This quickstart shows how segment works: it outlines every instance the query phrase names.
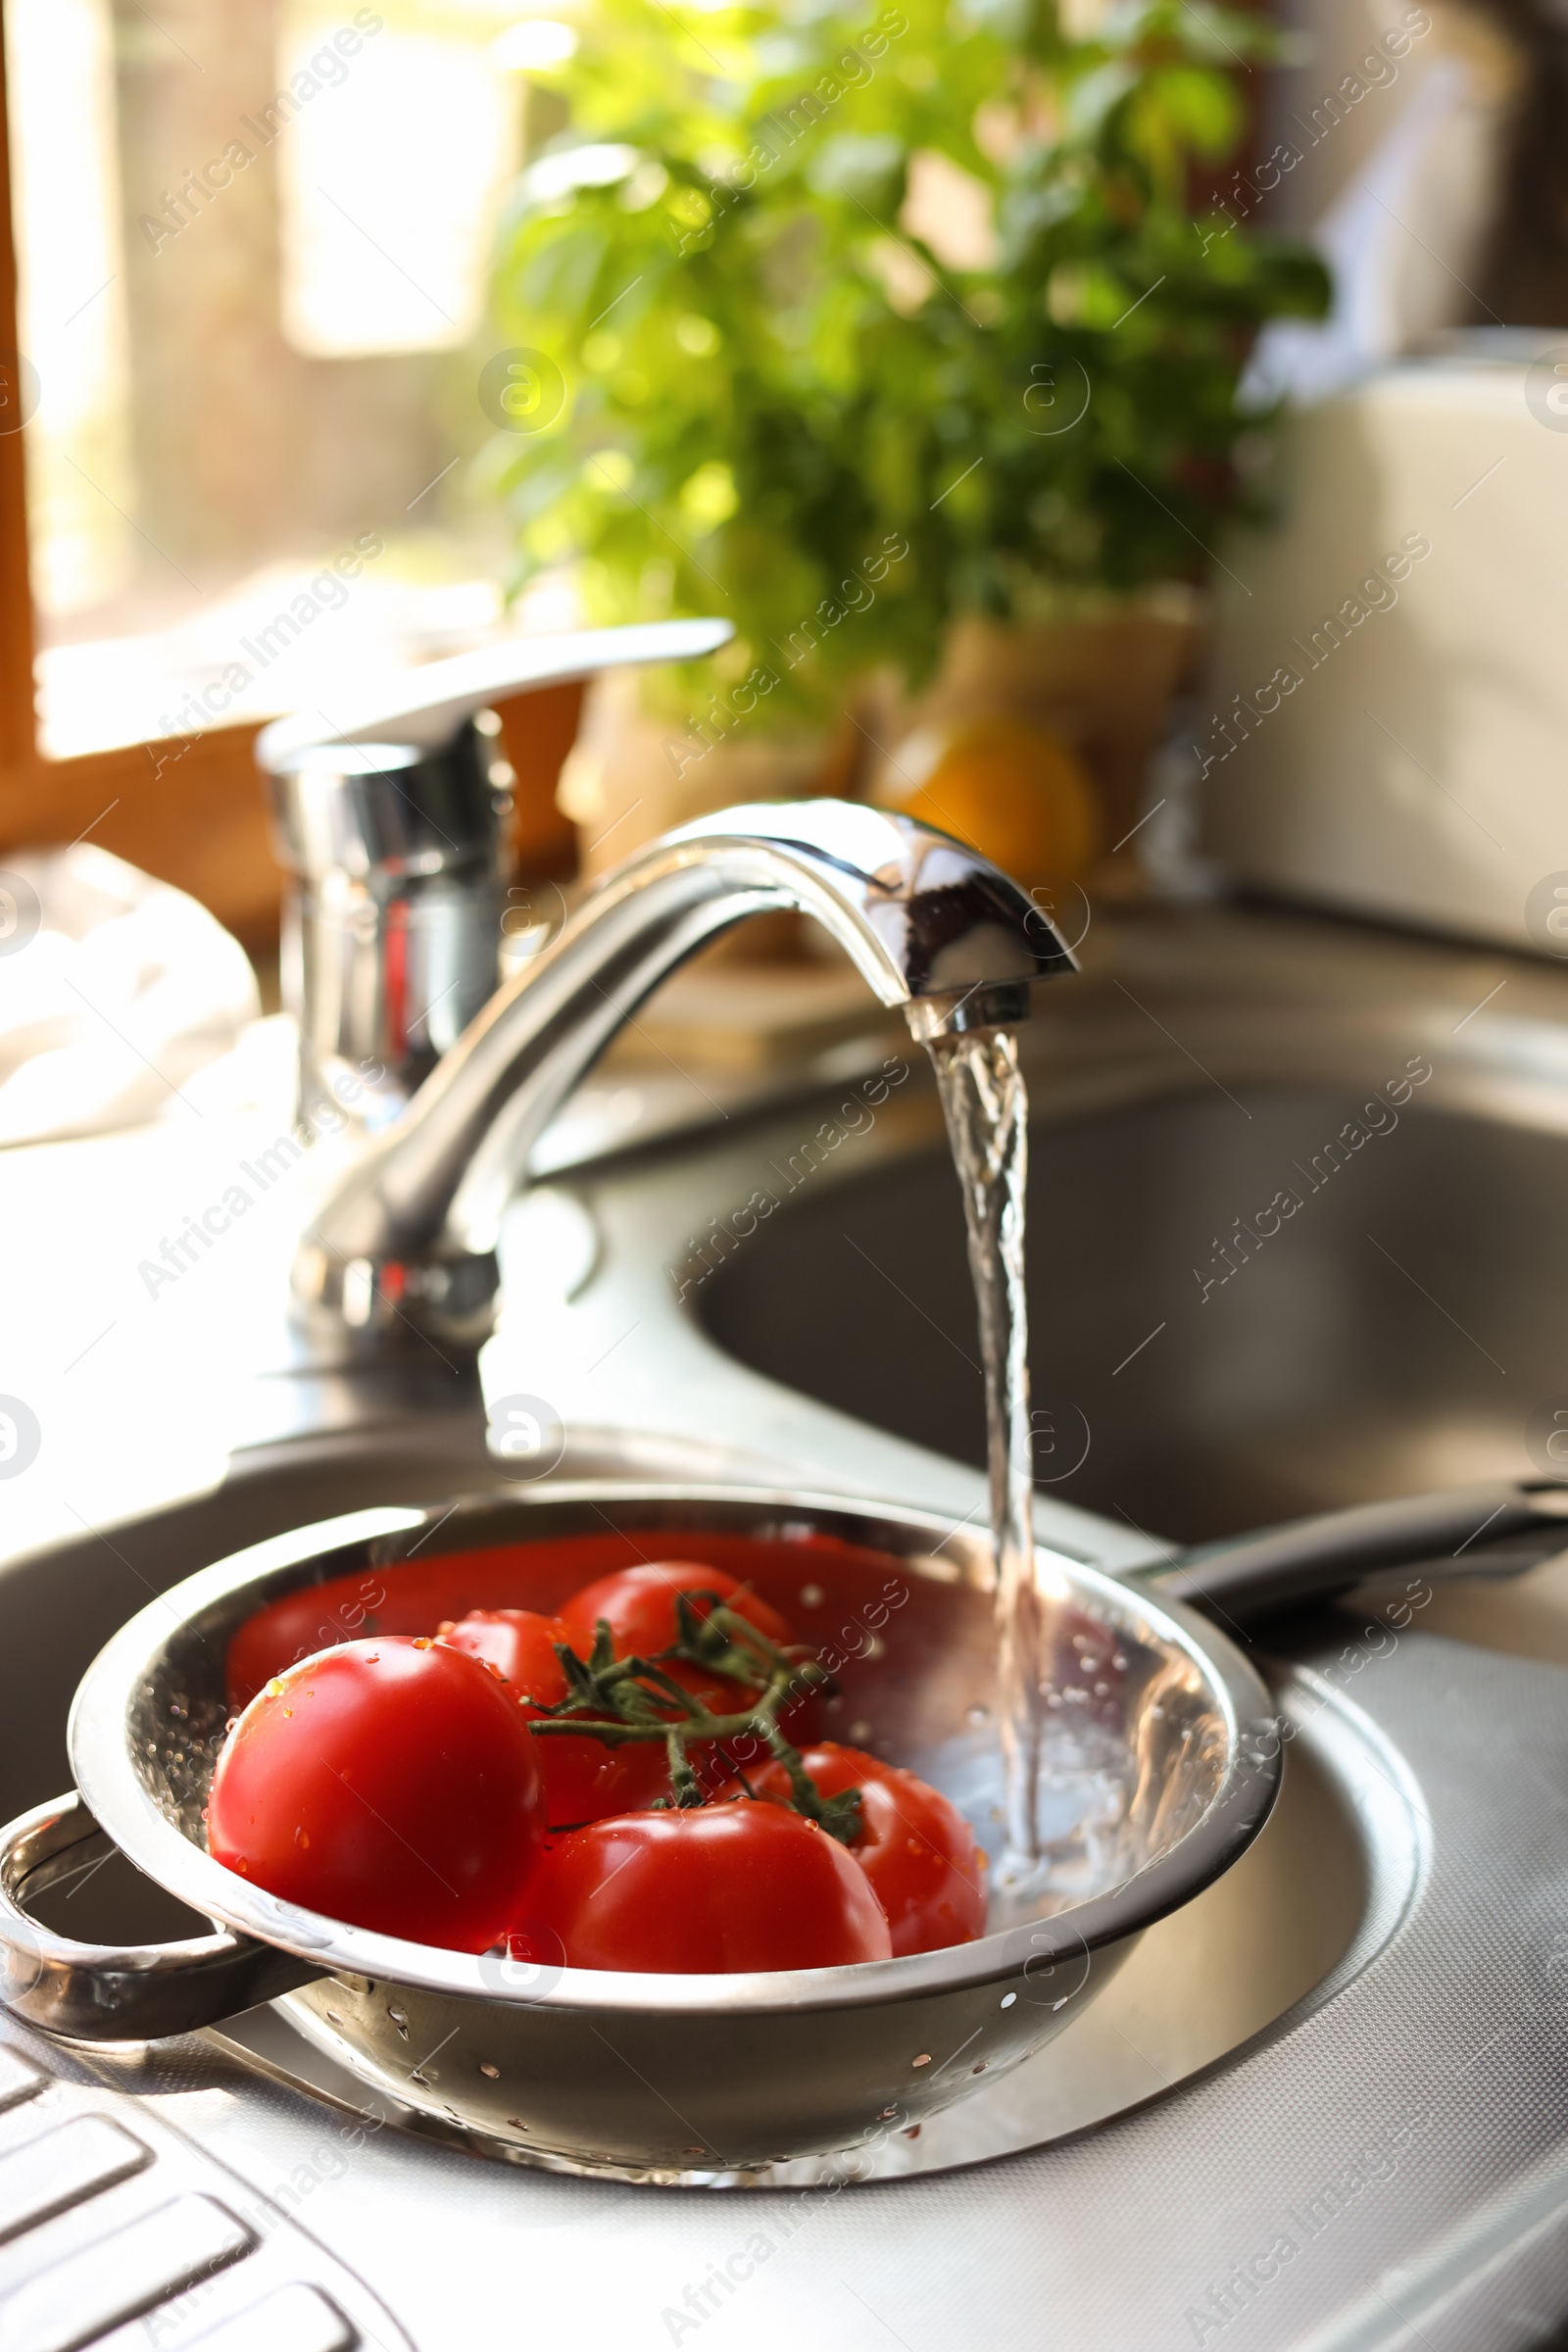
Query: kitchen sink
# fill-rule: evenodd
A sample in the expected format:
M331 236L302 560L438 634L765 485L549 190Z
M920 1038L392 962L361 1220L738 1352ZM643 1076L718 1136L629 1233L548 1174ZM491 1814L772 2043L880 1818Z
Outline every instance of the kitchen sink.
M1556 1797L1568 1780L1568 1569L1552 1562L1520 1582L1434 1588L1396 1634L1348 1601L1272 1624L1258 1649L1290 1733L1285 1799L1243 1866L1150 1935L1060 2051L1053 2086L1022 2114L1000 2080L955 2110L950 2136L895 2142L902 2178L838 2194L675 2195L523 2172L333 2103L360 2097L270 2010L176 2044L80 2052L0 2023L0 2067L39 2069L38 2125L83 2110L171 2144L134 2193L162 2197L165 2162L256 2222L279 2277L312 2278L379 2343L405 2339L353 2302L356 2272L429 2352L514 2326L518 2245L555 2249L529 2276L534 2324L571 2329L591 2274L602 2333L679 2340L697 2288L760 2238L778 2253L744 2317L760 2352L803 2340L849 2352L873 2317L907 2342L1034 2343L1045 2309L1074 2344L1162 2346L1213 2339L1224 2295L1260 2352L1558 2342L1568 2273L1568 2116L1562 1953L1568 1892ZM1544 1464L1568 1368L1554 1346L1557 1179L1568 1174L1568 971L1313 919L1207 908L1096 926L1081 977L1050 987L1024 1036L1033 1105L1032 1301L1041 1540L1117 1570L1150 1565L1165 1545L1312 1506ZM225 1552L321 1515L486 1490L520 1473L485 1450L484 1412L544 1402L568 1434L556 1475L683 1479L889 1495L972 1522L982 1513L980 1388L957 1197L923 1054L882 1031L762 1097L702 1074L612 1072L582 1093L503 1234L507 1317L479 1365L379 1373L278 1372L258 1326L255 1392L220 1482L0 1563L0 1808L49 1801L69 1785L64 1727L76 1679L106 1638L150 1596ZM107 1939L188 1928L150 1886L109 1861L46 1898L54 1928ZM191 1348L190 1384L233 1335L215 1302L210 1348ZM180 2321L186 2342L217 2318L217 2289Z

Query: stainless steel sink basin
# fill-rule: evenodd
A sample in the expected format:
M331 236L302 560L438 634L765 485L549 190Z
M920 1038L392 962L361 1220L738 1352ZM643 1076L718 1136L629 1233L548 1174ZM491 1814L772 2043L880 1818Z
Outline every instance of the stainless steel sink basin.
M1542 1467L1552 1399L1568 1404L1568 1349L1559 1302L1568 1288L1568 996L1556 971L1327 926L1229 919L1132 931L1039 1013L1028 1040L1032 1100L1029 1273L1038 1477L1045 1492L1168 1538L1196 1541L1316 1508ZM879 1428L977 1464L983 1459L982 1391L957 1190L934 1117L929 1139L898 1152L843 1151L701 1285L698 1309L710 1336L745 1364Z

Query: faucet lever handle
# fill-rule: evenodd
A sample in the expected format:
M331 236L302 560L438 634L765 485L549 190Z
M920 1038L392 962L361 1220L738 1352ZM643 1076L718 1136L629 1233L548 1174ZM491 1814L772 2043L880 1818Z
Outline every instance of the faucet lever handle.
M697 660L720 648L733 634L732 624L722 619L705 618L504 638L496 644L403 671L368 694L344 696L336 723L323 728L321 711L313 710L281 717L265 728L257 739L256 757L263 771L274 774L289 758L316 745L393 741L431 751L448 747L465 720L498 700L617 667Z

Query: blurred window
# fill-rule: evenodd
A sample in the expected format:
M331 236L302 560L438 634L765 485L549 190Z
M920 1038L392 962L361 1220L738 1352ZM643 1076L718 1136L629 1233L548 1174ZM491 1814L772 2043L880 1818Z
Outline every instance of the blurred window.
M24 437L41 751L50 760L320 706L382 667L477 644L501 626L505 534L470 462L490 432L475 392L497 209L520 157L527 66L551 62L573 37L547 9L485 0L4 0L13 201L23 398L33 410Z

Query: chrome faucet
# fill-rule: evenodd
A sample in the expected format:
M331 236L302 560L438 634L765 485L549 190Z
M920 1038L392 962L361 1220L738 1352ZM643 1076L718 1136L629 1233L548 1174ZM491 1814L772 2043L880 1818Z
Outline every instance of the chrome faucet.
M541 687L633 664L689 661L710 653L733 633L724 620L677 620L607 629L508 637L486 648L379 679L359 699L334 696L333 717L317 709L275 720L259 737L256 754L271 799L277 855L292 878L284 903L283 1000L299 1030L301 1108L324 1102L364 1131L387 1127L491 997L499 980L502 920L511 869L505 822L514 776L500 750L501 722L489 704Z
M667 975L714 938L756 913L796 908L814 917L847 953L882 1004L903 1006L917 1041L1018 1020L1028 1010L1030 983L1077 968L1054 926L1019 886L972 850L906 817L860 804L819 800L736 808L670 832L601 881L552 944L499 990L431 1071L397 1123L373 1140L322 1205L300 1245L293 1274L297 1313L319 1336L384 1341L404 1328L476 1345L492 1327L498 1280L496 1246L504 1208L525 1179L529 1152L564 1101L630 1016Z

